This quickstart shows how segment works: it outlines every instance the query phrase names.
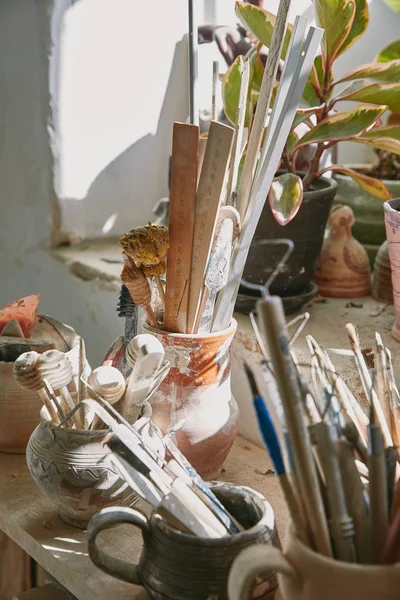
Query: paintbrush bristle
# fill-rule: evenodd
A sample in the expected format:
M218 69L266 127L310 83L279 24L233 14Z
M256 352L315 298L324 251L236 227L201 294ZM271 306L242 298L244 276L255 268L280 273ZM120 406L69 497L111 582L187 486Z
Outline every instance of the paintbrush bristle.
M256 398L260 396L259 390L256 382L255 377L253 372L247 363L244 363L244 367L251 389L254 398Z
M375 368L375 356L374 351L372 347L366 347L361 349L361 352L364 358L366 365L369 368L367 369L371 369Z
M135 304L130 295L128 288L123 284L120 289L119 298L117 306L117 312L119 317L130 318L134 317L137 310L136 304Z

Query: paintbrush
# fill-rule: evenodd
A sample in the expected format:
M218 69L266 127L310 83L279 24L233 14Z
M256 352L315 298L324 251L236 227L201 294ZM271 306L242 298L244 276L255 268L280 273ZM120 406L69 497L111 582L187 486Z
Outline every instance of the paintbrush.
M391 354L387 347L385 348L387 371L386 376L389 389L389 394L391 418L391 424L392 436L396 446L400 447L400 394L395 380L392 361L391 358Z
M124 336L124 345L125 349L131 340L137 335L138 317L138 311L137 306L131 297L128 288L123 284L120 290L117 308L118 316L125 319ZM118 367L125 377L126 378L130 375L131 369L126 360L125 352Z
M138 268L133 260L127 257L127 261L125 264L121 273L121 280L126 286L132 299L138 306L142 306L146 312L147 320L150 326L157 327L157 323L151 304L151 292L149 283L143 272Z
M375 344L374 364L376 372L377 395L386 421L391 431L395 428L392 425L392 416L390 404L390 391L388 377L387 359L385 349L380 334L376 332L375 334L375 338L376 346Z
M367 399L371 398L371 401L374 408L374 413L380 426L384 440L386 446L393 446L393 443L388 425L385 418L382 408L372 384L372 380L366 364L362 354L359 338L355 328L353 324L349 323L346 326L346 330L348 335L351 347L355 357L356 363L364 391Z
M260 393L253 373L247 363L244 363L245 370L253 396L253 405L256 413L259 429L266 447L270 456L284 496L287 503L292 521L299 539L308 544L310 543L301 510L294 494L290 480L286 472L279 442L274 426L265 403Z
M385 544L388 531L389 514L388 513L388 501L387 472L384 441L379 423L375 421L375 408L371 399L370 412L370 423L368 427L369 443L368 452L369 450L368 463L371 529L371 544L373 556L373 560L377 561L381 555Z
M397 448L393 447L390 447L385 450L387 477L388 500L389 514L390 514L392 508L396 478L396 473L398 466L399 457Z

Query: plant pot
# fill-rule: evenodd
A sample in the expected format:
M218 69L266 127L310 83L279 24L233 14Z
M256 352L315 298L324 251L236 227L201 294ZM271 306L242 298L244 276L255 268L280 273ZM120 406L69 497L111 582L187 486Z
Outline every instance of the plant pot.
M363 244L369 255L371 268L379 248L386 238L383 202L379 199L370 194L349 177L341 174L335 174L335 178L338 184L338 187L334 202L350 206L354 212L355 220L352 231L355 238ZM382 181L392 194L394 198L400 197L400 181L386 180ZM350 165L350 167L355 169L368 167L368 165Z
M257 246L255 242L266 239L289 238L294 242L294 250L284 267L273 282L270 289L271 293L284 297L301 295L309 287L316 268L324 237L325 229L333 199L335 195L337 186L336 181L321 176L314 184L315 190L305 192L302 204L297 214L291 222L285 226L279 225L274 218L267 201L262 213L250 249L242 278L254 284L264 284L278 264L284 252L283 246ZM242 287L240 292L249 296L258 294L250 292Z
M233 319L231 326L223 331L209 334L191 334L169 333L151 328L144 323L144 328L158 338L165 347L165 357L171 364L170 371L152 398L153 419L164 435L180 422L180 427L176 434L176 444L203 479L210 480L217 477L237 435L238 406L231 393L230 360L230 347L238 324Z
M393 298L396 317L392 330L392 335L396 341L400 341L400 197L384 203L384 209L386 232L389 248L389 253L392 277Z

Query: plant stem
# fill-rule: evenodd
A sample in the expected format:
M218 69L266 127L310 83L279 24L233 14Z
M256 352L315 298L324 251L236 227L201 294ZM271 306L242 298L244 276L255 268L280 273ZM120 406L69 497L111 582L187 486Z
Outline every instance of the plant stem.
M307 191L311 184L316 178L319 171L320 160L326 148L325 143L320 143L317 145L317 149L310 164L309 170L304 178L303 183L303 187L304 191Z

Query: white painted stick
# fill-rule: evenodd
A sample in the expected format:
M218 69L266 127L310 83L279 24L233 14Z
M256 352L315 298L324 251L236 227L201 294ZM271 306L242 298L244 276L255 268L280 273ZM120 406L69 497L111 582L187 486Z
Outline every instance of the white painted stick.
M290 4L290 0L280 0L278 12L274 28L265 68L251 132L238 191L238 209L242 220L245 215L250 195L251 185L265 125L273 89L279 64L284 38Z
M212 331L218 331L228 327L232 317L237 294L250 246L253 237L260 217L285 144L310 71L323 34L323 29L311 27L304 45L301 57L290 85L288 93L281 105L281 113L275 129L262 166L259 177L253 186L249 206L242 229L233 252L230 274L228 283L218 297Z

